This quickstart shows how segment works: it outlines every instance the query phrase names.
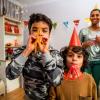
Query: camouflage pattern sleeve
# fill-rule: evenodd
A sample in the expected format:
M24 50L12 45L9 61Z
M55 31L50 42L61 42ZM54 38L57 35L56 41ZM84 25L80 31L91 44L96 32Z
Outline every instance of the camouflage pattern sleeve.
M59 52L60 51L53 50L53 51L49 53L49 52L45 54L43 54L43 65L48 74L49 79L51 83L55 86L59 84L60 84L63 74L63 68L64 64L63 66L63 60Z
M12 59L10 63L8 64L6 70L6 74L7 78L11 80L17 78L21 73L24 65L27 59L28 58L23 57L21 54L25 47L21 47L23 48L19 48L15 50L14 50Z

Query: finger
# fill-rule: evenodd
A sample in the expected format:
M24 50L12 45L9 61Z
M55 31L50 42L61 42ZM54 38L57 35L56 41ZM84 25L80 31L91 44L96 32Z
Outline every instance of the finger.
M49 38L45 36L43 38L42 36L42 41L41 41L43 45L47 45L47 44L49 40Z
M37 38L31 37L31 42L32 44L35 43L36 39Z
M32 44L35 43L36 39L36 37L32 35L30 35L29 39Z
M38 46L40 49L41 51L43 48L43 43L42 45L39 41L38 44L37 42Z

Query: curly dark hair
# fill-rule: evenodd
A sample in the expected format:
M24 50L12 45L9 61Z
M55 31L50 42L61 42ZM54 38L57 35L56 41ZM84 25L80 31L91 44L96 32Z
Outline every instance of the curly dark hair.
M34 12L30 17L28 25L29 32L30 31L32 24L36 22L42 21L48 24L49 28L49 32L51 32L52 27L52 23L51 19L46 16L46 15L39 13L35 14Z
M88 62L88 58L89 54L88 53L83 47L79 46L73 46L71 48L70 46L62 48L60 52L61 52L61 55L63 59L63 62L65 66L65 71L66 69L66 67L68 71L68 68L66 66L66 62L67 64L66 60L66 56L69 51L70 50L71 50L76 53L77 53L81 52L83 55L84 59L83 60L83 64L81 68L81 71L84 72L84 71L87 66Z

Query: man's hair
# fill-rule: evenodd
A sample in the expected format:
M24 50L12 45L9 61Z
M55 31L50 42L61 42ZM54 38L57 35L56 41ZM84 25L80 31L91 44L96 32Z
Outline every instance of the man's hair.
M30 17L28 25L29 33L33 23L37 22L42 21L48 24L49 28L49 32L51 32L52 26L52 22L50 18L49 19L46 15L39 13L35 14L34 12Z
M100 9L93 9L90 13L90 17L91 16L92 12L97 11L100 13Z
M74 47L67 46L69 47L65 47L61 49L61 55L63 59L63 62L65 66L65 70L67 68L66 65L67 61L66 63L66 58L68 53L70 50L73 51L73 52L79 54L77 53L81 53L82 54L84 58L83 59L83 64L81 68L81 70L83 73L86 67L87 67L88 61L88 53L83 47L79 46L72 46Z

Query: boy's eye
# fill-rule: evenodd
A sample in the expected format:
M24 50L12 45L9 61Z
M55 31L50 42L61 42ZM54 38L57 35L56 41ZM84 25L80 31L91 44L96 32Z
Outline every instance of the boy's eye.
M72 57L73 55L72 54L68 54L68 57Z
M32 29L32 32L36 32L38 30L36 29Z
M78 55L78 58L82 58L82 55Z
M46 33L50 32L46 29L41 30L45 33Z

